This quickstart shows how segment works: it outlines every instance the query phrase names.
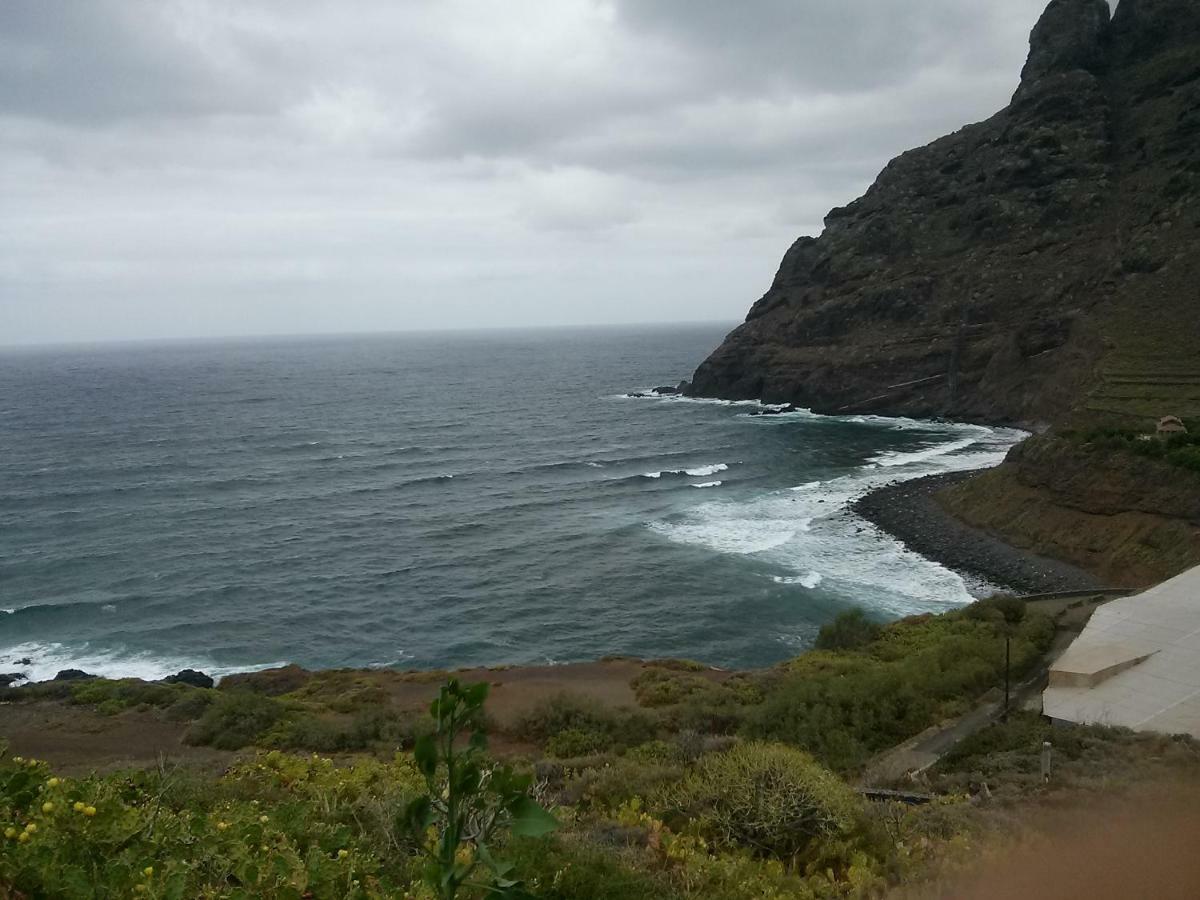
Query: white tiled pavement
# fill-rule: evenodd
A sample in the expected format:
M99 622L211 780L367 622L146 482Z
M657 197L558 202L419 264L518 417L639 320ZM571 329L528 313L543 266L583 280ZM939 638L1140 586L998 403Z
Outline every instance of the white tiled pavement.
M1196 567L1143 593L1110 602L1096 611L1082 633L1051 669L1050 684L1043 694L1043 712L1052 718L1084 723L1113 725L1166 733L1187 733L1200 738L1200 567ZM1094 672L1140 657L1146 658L1091 686L1054 686L1057 672L1061 678Z

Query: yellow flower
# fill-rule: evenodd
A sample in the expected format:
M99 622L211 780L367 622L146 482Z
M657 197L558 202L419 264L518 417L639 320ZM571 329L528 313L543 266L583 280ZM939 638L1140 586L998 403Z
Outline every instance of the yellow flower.
M21 832L17 839L21 843L26 843L30 840L30 836L28 832Z
M346 859L349 855L349 851L345 849L339 849L337 855L338 859Z
M83 811L84 815L88 817L93 817L96 815L97 811L96 807L88 805Z
M30 822L25 827L25 831L30 833L34 833L37 831L37 827L36 823Z
M77 812L84 812L86 807L84 803L80 801L76 801L73 805L73 809Z
M42 806L42 811L47 814L52 813L55 807L53 802L45 802Z
M32 768L38 766L38 760L30 758L27 762L28 766Z
M17 836L18 832L15 828L10 826L11 827L6 828L4 834L6 838L11 839Z
M216 826L219 831L225 831L228 827L228 823L223 821L219 821Z
M269 817L266 815L262 815L259 819L260 823L265 824L269 822Z
M19 756L14 756L13 759L14 764L22 764L24 761L23 757Z
M52 788L57 787L60 783L60 779L56 777L52 777L47 782L48 786Z
M154 872L154 868L152 866L148 866L143 869L143 873L145 877L149 878L153 876Z
M147 890L146 885L142 884L136 884L133 889L135 893L143 893Z

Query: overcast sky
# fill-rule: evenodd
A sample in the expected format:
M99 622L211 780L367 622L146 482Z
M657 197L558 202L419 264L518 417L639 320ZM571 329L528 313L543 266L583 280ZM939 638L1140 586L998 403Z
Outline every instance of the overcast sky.
M1002 108L1014 89L1043 0L356 0L1 0L0 5L0 344L132 338L739 319L769 284L784 249L801 233L818 234L825 211L860 194L890 157Z

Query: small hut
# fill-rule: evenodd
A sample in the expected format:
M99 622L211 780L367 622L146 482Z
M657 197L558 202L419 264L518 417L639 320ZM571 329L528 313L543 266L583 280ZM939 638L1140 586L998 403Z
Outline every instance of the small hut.
M1180 418L1176 416L1166 416L1159 420L1156 432L1159 439L1166 439L1179 434L1186 434L1187 430Z

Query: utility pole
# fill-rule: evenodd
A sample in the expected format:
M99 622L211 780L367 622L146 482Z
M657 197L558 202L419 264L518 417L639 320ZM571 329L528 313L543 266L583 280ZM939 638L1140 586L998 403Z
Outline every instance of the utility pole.
M1005 682L1004 699L1003 717L1006 723L1008 719L1010 700L1010 685L1011 635L1005 634Z

